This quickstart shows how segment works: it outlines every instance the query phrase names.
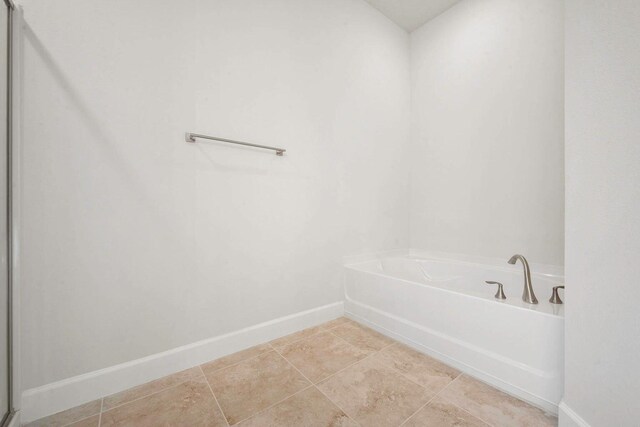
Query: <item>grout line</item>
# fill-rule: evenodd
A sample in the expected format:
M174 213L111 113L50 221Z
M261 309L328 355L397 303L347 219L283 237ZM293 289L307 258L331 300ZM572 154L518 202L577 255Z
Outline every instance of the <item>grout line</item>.
M314 382L312 381L305 375L294 365L276 349L274 347L274 351L292 367L301 375L312 385L314 385Z
M424 408L428 406L437 396L437 394L434 394L426 403L421 406L413 413L406 419L401 423L399 427L401 427L407 423L407 422Z
M211 385L204 372L201 366L199 366L199 368L211 393L218 408L223 416L224 420L225 418L225 422L229 427L229 423L227 418L215 394L212 389Z
M375 330L365 325L362 325L354 321L352 321L353 324L349 324L337 325L340 326L345 326L351 329L355 329L356 330L360 329L361 332L367 333L371 331L375 334L379 335L390 340L392 343L379 349L374 351L375 352L382 351L388 347L399 342L394 339ZM334 327L327 331L340 338L350 344L347 340L336 333L332 331L338 327Z
M326 381L341 373L357 364L366 360L373 356L376 353L367 354L364 358L357 360L341 369L332 374L317 381L317 382L313 384L316 385Z
M438 396L445 390L460 378L463 374L461 371L455 378L439 391L436 394L436 396Z
M100 427L101 423L102 415L104 404L104 397L102 397L101 400L101 405L100 410L98 423L98 427Z
M277 349L271 342L276 341L282 338L285 338L292 335L298 334L306 330L315 328L319 328L319 330L309 335L284 344L277 346L280 348L288 346L299 342L314 336L320 333L328 332L321 325L316 325L288 335L272 340L266 344L270 345L273 349Z
M140 400L177 387L189 381L198 380L199 376L195 378L189 378L185 380L173 385L137 398L127 401L115 406L111 407L105 411L100 410L105 413L112 410L129 404ZM192 367L188 369L193 369ZM166 377L162 377L161 379ZM206 376L204 379L206 380ZM131 389L127 389L126 391ZM103 400L104 402L104 397Z
M319 380L318 380L316 384L323 382L348 369L356 364L361 362L372 357L382 351L396 344L395 342L388 345L379 350L366 354L364 358L358 360L339 370L332 374ZM364 350L362 350L343 339L346 343L353 347L361 352ZM336 335L335 335L335 337L342 338Z
M78 422L80 422L91 418L97 415L99 415L99 421L101 416L102 404L103 398L101 398L101 407L99 411L99 412L90 415L74 421L70 423L62 425L62 427L67 427ZM34 422L40 421L44 419L58 414L58 413L45 417L41 418L37 420L35 420L29 423L29 425ZM69 409L73 409L75 408L71 408Z
M399 374L404 378L414 384L419 386L423 388L427 391L431 391L427 387L417 382L411 378L406 374L391 364L386 362L382 360L377 359L378 362L387 367L392 369ZM462 375L462 372L458 370L458 375L450 381L440 390L434 393L434 397L436 396L445 389L461 375ZM378 353L388 348L396 343L388 346L379 351ZM455 368L443 363L446 366L455 369Z
M324 377L315 382L312 381L305 375L283 355L274 347L274 351L275 351L302 375L306 379L313 385L316 385L330 378L339 373L360 362L371 356L372 354L367 355L363 358L357 360L345 367L326 377Z
M87 420L91 418L97 416L95 415L100 415L100 413L97 413L90 415L74 421L70 423L66 424L63 424L62 427L68 427L74 424L82 421ZM32 422L36 422L42 420L42 418L40 419L33 421L26 425L30 425Z
M272 350L266 350L256 355L246 358L234 363L212 371L209 373L212 374L233 367L249 360L251 360L261 356L275 349L268 343L263 343L253 346L255 347L264 345L268 345ZM221 359L249 349L253 347L249 347L249 348L242 350L238 352L229 354L229 355L218 358L204 363L197 366L201 367L202 372L204 373L203 366Z
M333 404L346 415L348 419L349 419L357 425L359 426L362 425L353 418L339 405L334 401L326 394L321 390L320 390L318 386L314 384L313 387L319 392Z
M272 408L289 399L299 394L308 389L313 387L313 384L310 385L288 396L261 410L251 415L250 416L235 423L234 426L239 424L256 416L267 411Z
M355 323L354 321L343 316L346 320L343 321L330 326L327 325L327 323L333 322L333 321L325 322L324 324L318 325L321 327L325 330L330 330L340 326L351 324L352 322ZM337 320L338 319L334 319L334 321Z
M348 344L352 347L357 348L352 344L342 337L334 332L333 331L334 328L327 330L327 332L335 337L339 338L339 339ZM358 348L358 350L362 351L362 350Z
M393 345L397 344L399 342L392 338L384 335L370 328L368 328L377 334L381 335L385 337L392 341L391 343L383 347L378 350L374 350L371 354L377 353L382 351ZM362 352L365 351L354 345L341 336L332 331L337 328L332 328L326 331L345 342L351 346ZM353 329L357 329L357 327L352 325L346 325ZM363 326L356 323L358 322L353 322L359 326ZM338 325L341 326L343 325Z
M323 382L360 362L373 357L374 356L393 346L401 343L393 338L387 337L393 342L369 354L365 357L357 361L329 376L319 381L315 384L317 389L317 383ZM408 381L428 392L428 389L407 376L407 375L393 366L375 358L375 360L384 366L389 368ZM421 406L417 410L401 423L402 426L411 418L435 399L441 391L445 389L459 377L463 372L458 372L460 373L441 390L433 394L426 403ZM345 342L351 346L361 351L363 351L332 331L333 328L329 330L331 334ZM331 399L325 395L330 401ZM318 389L323 395L322 391ZM444 364L444 365L448 366L450 365Z
M438 397L444 400L475 418L476 418L486 424L493 427L493 424L492 424L488 422L476 415L461 407L450 400L443 396L441 396L441 393L450 386L456 381L464 375L464 373L460 372L458 376L448 384L433 397Z
M314 382L313 382L305 375L294 365L285 357L276 350L276 353L280 355L284 360L307 380L311 383L311 386L316 388L319 392L339 409L352 421L356 424L361 425L353 419L346 411L335 402L328 397L325 393L320 390Z
M411 415L404 421L402 422L400 426L404 425L408 421L419 412L430 404L435 398L439 397L439 394L447 388L461 376L462 372L459 371L458 375L452 380L444 387L433 395L429 400L416 411ZM383 362L381 363L394 369L407 379L415 383L415 382L407 377L400 371L395 368L388 365ZM448 367L449 365L444 364ZM422 387L426 389L423 385ZM453 405L456 406L458 405Z
M441 399L444 400L453 406L459 409L482 422L491 427L494 427L494 425L488 422L476 415L461 407L450 400L443 396L437 396Z

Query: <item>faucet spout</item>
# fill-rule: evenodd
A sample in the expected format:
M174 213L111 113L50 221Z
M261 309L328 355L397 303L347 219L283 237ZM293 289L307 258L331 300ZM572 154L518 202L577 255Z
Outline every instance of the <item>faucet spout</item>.
M516 264L516 261L520 260L523 265L524 269L524 289L522 299L526 302L530 304L538 304L538 301L534 293L532 285L529 265L527 261L524 256L517 254L509 259L508 263L514 265Z

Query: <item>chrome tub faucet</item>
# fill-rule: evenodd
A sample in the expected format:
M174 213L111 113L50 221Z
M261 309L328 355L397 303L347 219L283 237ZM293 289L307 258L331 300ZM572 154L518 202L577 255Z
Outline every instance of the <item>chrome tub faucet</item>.
M530 269L527 261L524 256L517 254L512 256L508 262L510 264L515 265L517 260L519 260L522 262L524 269L524 289L522 298L526 303L533 304L538 304L538 301L534 293L532 285L531 278Z
M563 302L560 297L558 293L559 288L560 289L564 289L566 287L563 285L559 285L561 286L557 286L553 287L552 296L548 301L554 304L563 304Z

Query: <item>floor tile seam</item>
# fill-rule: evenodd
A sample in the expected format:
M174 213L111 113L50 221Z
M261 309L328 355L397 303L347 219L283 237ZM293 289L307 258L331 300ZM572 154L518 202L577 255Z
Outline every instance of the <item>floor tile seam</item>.
M426 387L412 379L396 368L378 359L373 358L373 360L390 369L394 372L398 374L403 378L408 381L417 386L424 391L432 394L426 402L422 405L413 413L400 424L400 426L404 424L412 417L416 414L423 408L427 406L431 401L437 397L438 393L429 391ZM370 356L374 356L389 347L397 343L393 343L378 351ZM452 383L455 379L449 382Z
M357 360L341 369L332 374L325 377L312 384L317 385L321 383L325 382L330 379L339 374L359 363L364 361L372 357L375 353L373 353L365 356L364 358Z
M448 388L461 377L464 374L461 370L460 373L451 381L444 387L439 391L436 394L436 396L439 396Z
M313 382L305 375L291 362L279 352L276 350L277 353L292 367L303 376L306 380L310 382L311 386L315 387L319 392L323 395L339 409L352 421L359 425L346 411L338 405L317 387L317 385Z
M335 326L330 329L331 330L337 329L337 328L341 327L345 327L350 329L364 331L366 332L365 328L367 328L372 330L374 330L363 325L361 325L354 321L355 325L350 322L347 323L343 323Z
M333 322L339 319L335 319L324 323L320 325L318 325L326 329L332 329L339 326L353 322L352 320L343 316L341 316L347 319L339 323L333 325L329 327L330 326L324 326L328 323Z
M322 327L325 332L328 332L333 330L341 326L344 326L348 324L348 322L343 322L343 323L335 325L328 327L327 326L323 327Z
M427 407L436 397L437 395L435 394L431 397L430 397L428 401L422 405L413 413L400 424L399 427L401 427L406 424L406 423L423 409Z
M402 423L399 427L401 427L404 425L412 418L421 411L428 406L437 398L443 399L448 403L474 418L491 427L496 427L481 418L475 415L447 399L439 394L446 389L451 384L460 377L464 373L460 372L458 375L437 393L432 396L427 403L426 403Z
M365 352L362 349L354 345L344 338L334 332L333 333L330 329L329 331L331 334L345 342L354 348L361 352ZM369 356L380 352L398 343L397 341L396 341L391 338L387 337L393 341L392 343L387 345L383 347L378 350L375 350L370 353Z
M459 380L466 373L460 371L459 375L442 389L433 397L439 397L443 399L449 403L481 421L489 426L493 427L495 426L491 423L463 408L453 402L441 394L455 382Z
M101 414L121 407L148 397L150 397L162 392L173 389L186 383L190 381L197 380L201 378L199 375L198 377L185 379L185 380L171 386L162 389L131 400L126 401L122 403L104 410L104 404L101 408ZM208 383L206 376L202 375L202 378ZM104 398L111 396L111 395L102 398L104 403Z
M357 360L341 369L330 375L321 379L314 383L316 385L326 381L333 377L350 368L359 363L371 358L380 352L396 343L393 343L389 345L378 351L373 352L368 354L365 353L365 357L361 359ZM363 353L360 349L352 345L356 349Z
M369 353L368 354L364 351L350 343L341 337L332 333L329 331L324 331L321 333L326 333L340 340L341 343L347 344L350 349L356 350L358 354L366 356L361 359L355 361L347 366L350 366L378 352ZM288 361L292 363L280 350L285 349L283 348L287 346L276 347L272 346L272 348ZM322 381L329 377L324 377L319 380L311 383L315 384ZM311 338L314 336L311 336L297 342L300 342ZM329 375L331 376L336 373Z
M312 385L315 383L312 381L304 374L291 362L285 357L276 349L274 349L277 354L283 359L292 367L306 380Z
M229 422L213 390L209 381L204 373L204 372L201 366L199 366L200 370L201 371L207 385L207 386L211 393L218 408L224 419L227 426L229 426Z
M258 354L241 360L232 364L214 370L208 373L211 374L217 373L221 371L238 365L242 363L256 358L275 350L276 349L267 342L265 343L258 344L255 346L268 345L271 349L262 352ZM205 376L205 378L207 374L203 372L204 370L203 366L207 364L211 363L228 356L232 356L234 354L238 353L237 351L236 353L232 353L226 356L221 357L198 365ZM250 348L238 351L240 352L251 348L253 347L248 347Z
M474 414L464 408L453 402L449 399L443 396L436 396L444 400L448 403L459 409L482 422L488 426L492 427L496 427L494 424L490 423L477 415Z
M350 346L359 350L359 351L363 351L355 346L339 335L334 332L333 333L333 329L330 329L326 332L346 343Z
M102 426L101 425L102 419L102 415L104 404L104 397L102 397L101 400L101 404L99 416L98 423L98 427Z
M313 384L311 384L306 387L293 393L265 408L256 412L232 425L228 423L229 426L234 426L238 425L267 411L271 409L289 399L313 387Z
M322 329L308 336L301 338L295 340L285 344L277 346L277 347L272 344L272 342L268 342L267 344L269 344L273 349L285 347L299 342L307 339L317 335L321 333L325 333L329 331ZM321 325L319 325L312 327L312 328L320 326ZM276 338L274 341L278 340L280 338ZM302 331L298 331L300 332L304 331L304 328ZM293 334L297 333L299 332L293 332L295 333Z
M86 420L93 417L97 415L101 416L101 411L103 400L103 398L100 398L101 402L101 407L99 411L100 412L94 413L92 414L79 419L63 425L62 427L66 427L78 422ZM52 416L43 417L34 421L37 421L50 417L57 415L55 414L50 415ZM69 409L73 409L75 408L71 408Z
M433 397L434 397L440 392L432 392L423 385L414 380L398 369L390 364L378 359L373 359L378 362L382 365L393 370L395 372L402 376L405 379L427 391L433 393ZM449 384L455 380L455 377L453 381L452 379L444 388L446 388Z
M545 413L549 413L547 411L528 402L524 401L489 384L472 376L465 373L466 372L461 372L460 374L454 381L463 376L465 376L469 378L474 379L479 382L490 388L499 392L506 395L507 397L512 398L525 403L528 405ZM493 426L492 424L471 413L465 409L456 404L449 399L443 396L441 397L457 407L479 419L489 425ZM445 390L443 389L441 392Z
M334 405L347 416L347 418L357 425L360 426L362 425L358 422L345 410L336 402L333 400L318 387L317 384L313 384L313 387L319 392Z
M63 424L62 427L67 427L79 422L84 421L96 416L96 415L100 415L99 413L95 413L95 414L90 415L74 421L66 424ZM37 420L35 421L39 421L40 420ZM44 417L42 418L47 418L45 417ZM29 425L28 423L27 426Z

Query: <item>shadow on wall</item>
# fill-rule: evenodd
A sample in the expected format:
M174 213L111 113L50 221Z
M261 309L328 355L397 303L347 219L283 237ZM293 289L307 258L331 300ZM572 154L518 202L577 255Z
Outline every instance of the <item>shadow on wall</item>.
M133 168L129 167L114 150L117 145L113 143L100 122L104 122L99 116L92 112L89 106L72 86L69 80L65 77L64 73L42 42L28 24L24 22L23 37L37 54L58 84L64 91L68 98L75 107L75 111L80 114L84 123L95 137L96 145L101 148L104 154L114 161L109 163L119 167L125 182L133 184L137 196L144 198L146 194ZM240 170L245 173L257 175L265 175L270 174L270 167L263 162L259 162L262 167L250 166L245 164L232 166L217 161L209 154L210 150L198 142L196 144L201 159L206 159L208 164L212 166L217 170L225 172L235 172ZM207 144L217 149L253 152L266 156L270 153L257 153L255 148L239 147L227 147L222 144ZM183 140L175 143L185 143ZM277 161L284 161L280 157Z
M108 164L119 166L119 171L123 177L123 181L127 181L127 188L135 190L136 196L143 200L148 197L145 192L141 183L133 168L128 167L125 161L119 156L115 150L116 145L109 137L107 133L101 125L101 121L99 117L91 111L88 105L74 89L60 67L30 26L25 22L23 28L24 39L30 45L54 78L67 97L75 107L75 111L82 117L83 122L89 129L94 137L93 142L97 142L96 147L101 150L103 154L111 160Z

